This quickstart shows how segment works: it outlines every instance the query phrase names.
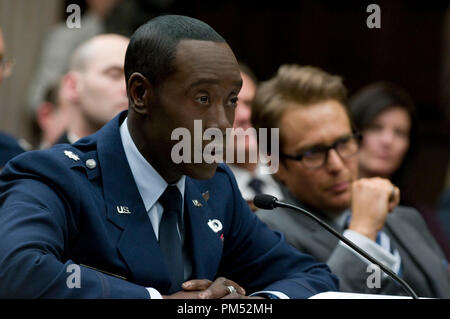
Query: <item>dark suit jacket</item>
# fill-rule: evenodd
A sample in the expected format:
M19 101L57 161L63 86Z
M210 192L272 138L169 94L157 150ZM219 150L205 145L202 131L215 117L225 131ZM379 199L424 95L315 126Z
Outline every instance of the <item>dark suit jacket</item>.
M0 132L0 171L4 165L12 158L26 151L23 149L15 138L9 135Z
M341 291L361 293L397 295L405 295L406 293L400 286L387 276L381 276L380 288L371 288L367 284L367 278L374 273L367 269L367 261L363 260L357 253L342 245L338 245L339 240L313 220L305 215L295 211L282 208L278 208L273 211L256 211L257 216L273 229L284 233L288 242L302 252L313 255L317 260L327 263L331 269L339 278ZM402 259L403 271L403 278L416 292L420 297L429 297L450 298L450 280L448 264L443 253L428 230L424 221L416 210L410 207L398 206L388 217L384 229L399 250ZM301 204L284 188L285 202L311 210L311 208ZM342 233L344 229L340 228L322 214L312 209L314 214Z
M165 266L163 256L127 161L120 138L119 127L125 116L124 111L94 135L86 137L71 145L65 144L57 145L49 150L27 152L8 164L0 176L0 297L149 298L145 287L153 287L165 295L170 287L169 273ZM193 267L193 278L214 280L218 276L224 276L242 285L247 291L270 290L280 291L293 298L305 298L320 292L337 289L337 280L325 264L316 262L311 256L300 253L286 243L283 236L270 230L250 211L247 204L242 198L232 174L227 166L220 164L213 179L202 181L186 178L185 194L186 236L191 252ZM82 264L125 277L126 281L81 265L81 288L68 288L68 281L73 280L71 264ZM217 233L207 223L216 218L224 226ZM95 168L88 168L84 162L93 158L97 164ZM207 202L201 194L207 191L211 194Z
M438 220L440 223L442 229L445 233L447 241L450 245L450 189L446 189L440 196L436 210L436 216Z

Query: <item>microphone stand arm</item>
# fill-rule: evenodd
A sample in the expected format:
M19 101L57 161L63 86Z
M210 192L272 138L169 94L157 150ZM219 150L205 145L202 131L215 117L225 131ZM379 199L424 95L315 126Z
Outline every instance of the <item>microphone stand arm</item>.
M276 206L288 208L296 210L301 212L307 215L313 219L342 241L371 262L379 267L392 278L401 285L402 288L414 299L420 299L417 295L407 283L386 266L374 258L366 252L344 236L343 236L334 229L317 217L311 213L301 208L285 203L284 203L277 200L273 202Z

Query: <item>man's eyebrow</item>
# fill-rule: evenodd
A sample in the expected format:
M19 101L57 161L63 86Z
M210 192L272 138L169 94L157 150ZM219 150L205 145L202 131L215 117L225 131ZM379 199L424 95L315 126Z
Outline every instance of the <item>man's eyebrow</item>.
M314 144L311 144L303 146L296 148L295 153L297 154L305 152L310 150L319 148L326 147L326 145L322 143L318 143Z
M124 69L122 67L116 66L109 66L100 71L104 74L116 74L117 71L117 74L122 74L124 73Z
M123 67L122 67L118 65L111 65L107 66L103 69L106 70L123 70Z
M351 136L353 134L351 133L346 133L348 134L344 134L337 138L333 143L329 144L319 143L311 144L299 147L300 148L296 148L296 152L297 154L300 153L314 149L327 147L335 143L340 140L345 139Z
M196 87L197 86L205 84L211 85L212 84L219 84L220 80L216 78L202 78L200 79L199 79L190 84L188 88L191 89ZM242 86L242 80L239 80L234 83L235 86L240 87Z

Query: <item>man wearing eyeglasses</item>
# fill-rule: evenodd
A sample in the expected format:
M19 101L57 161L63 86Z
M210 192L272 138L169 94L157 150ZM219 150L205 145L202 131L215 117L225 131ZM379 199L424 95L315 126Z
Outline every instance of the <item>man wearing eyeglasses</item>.
M25 151L19 143L20 142L13 137L0 131L0 172L3 167L10 159L19 154ZM2 29L0 27L0 86L2 83L3 79L8 77L12 71L13 61L12 59L7 59L5 56L4 40L3 39Z
M360 136L353 131L346 107L346 90L340 77L331 75L317 68L285 65L280 67L275 77L261 84L256 94L252 112L252 120L255 127L280 127L280 163L276 178L284 185L285 201L298 206L302 206L317 215L373 256L382 261L406 281L421 296L450 298L450 282L447 263L444 255L436 243L418 212L411 208L398 206L400 195L399 189L387 179L375 178L357 180L357 158ZM278 207L275 211L258 211L256 215L272 228L284 232L288 241L299 250L313 255L320 261L326 262L339 278L341 290L362 293L399 295L404 293L403 289L386 276L308 217L297 212Z
M6 78L11 74L12 68L14 64L14 60L10 58L8 59L5 55L4 45L3 34L1 28L0 29L0 86L4 78Z

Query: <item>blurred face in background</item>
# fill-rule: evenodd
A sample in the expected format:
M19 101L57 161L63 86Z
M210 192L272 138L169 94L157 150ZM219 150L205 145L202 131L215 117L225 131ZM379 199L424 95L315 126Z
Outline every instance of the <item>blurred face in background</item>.
M97 40L89 53L89 59L86 60L86 65L77 75L77 100L81 112L84 119L91 128L98 129L110 120L121 111L127 109L128 103L124 73L124 64L125 54L128 43L128 39L118 36L106 36Z
M407 111L403 108L399 106L393 106L379 113L374 119L367 129L363 130L363 139L359 155L359 159L360 175L366 177L374 176L389 177L399 168L410 145L410 138L411 120Z
M234 129L238 128L242 128L244 131L252 127L251 120L251 105L256 93L256 86L252 79L247 75L241 71L241 75L243 83L241 90L238 95L238 101L237 106L235 110L235 117L233 125ZM256 149L257 145L256 137L254 138L245 138L245 145L237 145L237 141L235 140L235 148L236 152L239 148L242 148L247 152L252 149Z
M2 30L0 27L0 84L1 86L3 80L11 75L14 64L14 62L12 59L8 59L5 55L5 45Z
M3 64L5 57L5 53L3 36L1 28L0 29L0 86L2 82L4 74L4 68Z

